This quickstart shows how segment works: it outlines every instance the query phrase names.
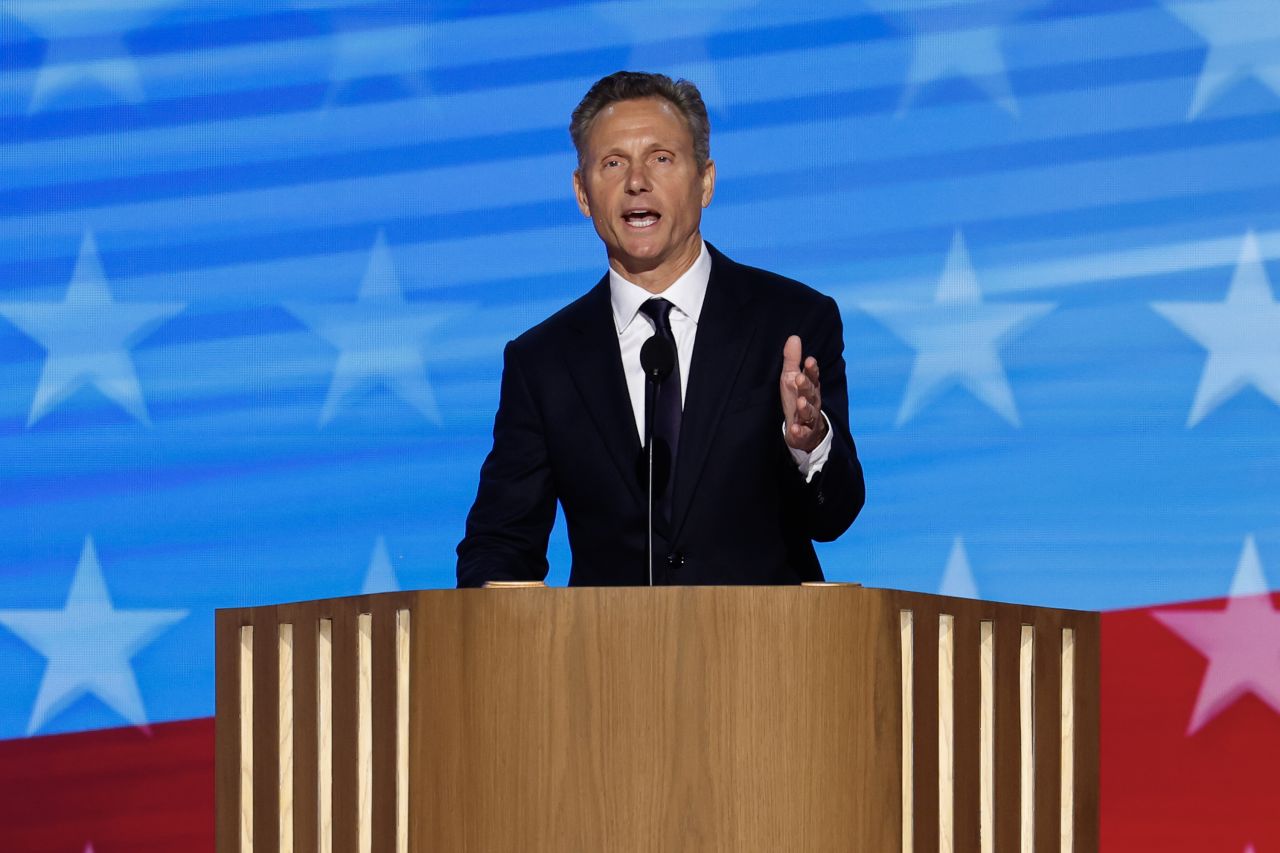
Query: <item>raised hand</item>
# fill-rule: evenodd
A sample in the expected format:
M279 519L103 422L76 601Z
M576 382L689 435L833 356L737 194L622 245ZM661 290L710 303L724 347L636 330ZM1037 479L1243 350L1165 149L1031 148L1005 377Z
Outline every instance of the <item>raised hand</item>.
M812 452L821 442L827 432L827 422L821 413L821 398L818 363L812 356L801 361L803 352L801 339L793 334L785 342L783 352L783 364L780 380L780 390L785 426L785 438L788 445L803 452Z

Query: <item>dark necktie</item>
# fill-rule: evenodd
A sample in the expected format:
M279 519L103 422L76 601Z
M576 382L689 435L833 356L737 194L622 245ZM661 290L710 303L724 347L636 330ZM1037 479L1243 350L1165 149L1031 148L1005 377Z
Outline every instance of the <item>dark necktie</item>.
M646 417L650 411L654 414L653 436L655 453L655 488L658 505L664 517L670 519L670 495L680 432L682 411L679 357L670 375L657 388L656 399L653 383L646 380ZM675 347L675 342L669 319L673 304L661 297L643 302L639 310L653 321L656 335L663 337Z

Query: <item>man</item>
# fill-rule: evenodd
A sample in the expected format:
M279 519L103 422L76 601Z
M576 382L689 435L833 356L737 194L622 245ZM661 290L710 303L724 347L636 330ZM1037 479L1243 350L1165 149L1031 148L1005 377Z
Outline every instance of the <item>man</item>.
M702 241L699 217L713 197L716 172L709 155L709 124L702 98L693 84L659 75L619 72L597 81L574 111L570 129L579 156L573 182L580 210L591 219L607 251L609 271L590 292L507 345L493 448L482 468L479 488L458 553L458 586L478 586L489 580L542 580L547 574L546 548L558 499L563 507L573 556L570 585L644 585L650 582L644 440L647 411L652 421L658 466L652 576L658 584L782 584L824 578L811 542L835 539L853 522L865 499L862 472L848 427L842 327L835 302L797 282L735 263ZM647 381L639 352L655 334L676 344L670 375L655 390Z

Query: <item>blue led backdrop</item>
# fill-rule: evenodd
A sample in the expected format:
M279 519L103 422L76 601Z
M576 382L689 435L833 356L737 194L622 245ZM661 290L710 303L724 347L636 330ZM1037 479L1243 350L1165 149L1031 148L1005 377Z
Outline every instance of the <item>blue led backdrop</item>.
M702 224L708 239L735 259L796 277L836 297L844 314L853 429L867 473L868 506L848 534L819 552L832 579L1097 610L1226 595L1245 541L1255 543L1262 575L1280 579L1280 14L1274 0L839 0L835 2L572 3L188 2L169 0L6 0L0 17L0 738L207 716L213 711L212 609L386 589L452 586L456 546L490 439L504 342L583 292L604 272L604 250L572 201L568 113L595 78L622 67L662 71L698 82L711 110L719 188ZM567 544L555 534L551 583L567 578Z

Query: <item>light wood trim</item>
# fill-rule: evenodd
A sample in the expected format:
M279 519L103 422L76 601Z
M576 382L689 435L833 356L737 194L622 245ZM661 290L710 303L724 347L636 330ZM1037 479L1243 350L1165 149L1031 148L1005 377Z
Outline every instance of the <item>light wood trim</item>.
M396 824L395 841L397 853L408 853L409 801L409 729L411 664L410 666L411 614L408 609L398 609L396 613Z
M294 847L293 800L294 750L293 624L281 622L278 626L278 669L279 673L278 720L278 791L279 853L293 853Z
M1061 689L1061 744L1060 829L1062 853L1071 853L1074 848L1074 792L1075 716L1075 630L1071 628L1062 628Z
M955 680L955 619L952 614L939 614L938 625L938 810L939 853L952 853L955 845L955 814Z
M240 726L240 853L253 853L253 786L254 776L253 725L254 710L253 699L253 657L254 627L246 624L239 629L240 693L239 714Z
M317 609L313 603L278 606L281 621L292 625L293 695L293 769L292 800L293 849L299 853L314 853L318 850L316 804L318 790L317 769L317 649Z
M1035 818L1034 680L1034 626L1024 624L1021 628L1019 664L1020 800L1020 850L1024 853L1034 852Z
M995 623L990 620L984 620L979 623L980 691L979 736L979 835L980 853L994 853L995 844Z
M317 828L318 846L320 853L333 853L333 619L322 618L317 621L317 674L316 679L317 729Z
M372 853L373 770L372 748L373 736L372 679L372 613L360 613L357 619L358 677L357 730L357 768L358 780L357 793L358 799L357 822L358 853Z
M914 615L912 610L900 610L901 704L901 753L902 847L903 853L911 853L914 849L914 666Z

